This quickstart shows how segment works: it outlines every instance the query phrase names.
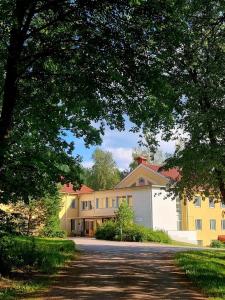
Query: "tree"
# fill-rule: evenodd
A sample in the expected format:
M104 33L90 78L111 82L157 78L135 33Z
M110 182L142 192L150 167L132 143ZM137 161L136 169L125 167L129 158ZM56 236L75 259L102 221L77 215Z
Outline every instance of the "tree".
M115 212L116 218L116 223L118 224L120 231L120 236L121 242L123 239L123 232L124 228L132 224L134 216L134 212L132 208L130 207L129 206L126 202L122 202L119 207L119 209Z
M154 56L151 68L160 69L158 79L161 85L164 81L164 86L159 93L152 98L152 106L149 116L149 145L153 145L160 130L165 141L174 138L183 137L183 149L178 148L174 156L167 160L167 168L175 166L180 169L181 179L177 184L172 186L175 193L185 193L188 199L192 199L194 193L201 187L208 193L212 193L225 202L225 82L225 71L222 67L225 62L225 49L224 45L225 31L225 1L207 1L202 0L198 1L186 1L174 2L174 6L164 19L164 28L160 23L156 25L154 33L155 46L151 47L151 51ZM162 94L161 100L158 101L160 93Z
M105 189L109 189L115 187L115 186L120 180L120 173L112 156L111 152L101 150L101 149L97 148L94 152L92 156L92 158L94 162L94 164L90 170L88 177L86 180L87 184L95 190Z
M162 165L165 161L165 160L171 156L169 153L165 153L160 149L159 148L153 152L147 147L137 147L139 148L134 148L132 154L132 159L133 159L129 166L130 171L134 170L138 165L137 161L135 159L139 156L144 156L147 160L149 163Z
M128 114L133 122L139 127L146 121L149 100L143 97L143 89L150 66L148 62L149 58L145 46L149 41L146 26L154 28L157 16L167 9L157 1L152 2L151 10L144 10L140 1L100 1L80 0L76 1L62 0L39 0L35 1L21 0L1 0L0 7L1 37L0 42L0 170L0 200L6 202L21 199L25 200L42 198L46 192L54 194L57 188L56 183L72 182L76 189L81 182L80 158L71 156L75 145L66 141L65 136L68 130L75 136L84 138L86 145L99 144L101 140L100 135L104 130L105 122L112 129L116 127L121 131L124 127L124 114ZM99 128L93 127L93 122L100 124Z
M28 204L22 201L17 201L16 203L12 203L0 209L0 232L7 233L12 233L28 235L39 235L51 237L63 237L65 233L60 229L60 224L59 215L61 203L61 199L58 192L54 195L49 195L44 198L36 200L30 200Z

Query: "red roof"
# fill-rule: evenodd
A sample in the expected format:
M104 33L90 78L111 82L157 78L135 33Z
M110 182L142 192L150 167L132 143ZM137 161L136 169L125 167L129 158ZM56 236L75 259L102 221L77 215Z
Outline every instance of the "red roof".
M79 190L75 190L74 191L73 186L70 182L69 184L64 184L60 191L61 192L66 193L81 194L90 193L94 191L94 190L85 185L81 185L81 188Z
M149 164L151 163L145 162L147 163L142 163L154 171L157 172L166 177L174 180L179 180L180 176L180 174L178 170L178 168L172 168L168 170L166 170L158 171L161 166L157 165Z

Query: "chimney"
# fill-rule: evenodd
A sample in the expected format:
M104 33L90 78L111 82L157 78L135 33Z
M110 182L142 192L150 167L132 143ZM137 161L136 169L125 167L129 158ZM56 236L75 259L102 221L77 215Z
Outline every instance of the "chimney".
M138 165L142 164L146 164L147 160L147 158L143 156L139 156L134 159L137 161Z

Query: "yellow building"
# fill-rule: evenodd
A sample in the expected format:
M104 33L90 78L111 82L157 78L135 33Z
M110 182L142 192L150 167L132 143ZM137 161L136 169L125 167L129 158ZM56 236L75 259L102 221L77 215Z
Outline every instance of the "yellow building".
M212 197L204 197L204 194L196 195L194 200L183 203L183 209L182 207L183 212L182 229L189 231L196 231L197 235L197 244L206 246L210 245L213 240L217 240L219 235L225 235L225 205L218 201Z
M138 167L125 177L115 188L110 190L95 191L83 185L79 191L74 191L71 184L64 186L61 191L62 197L62 209L60 213L61 227L66 231L68 235L80 235L93 236L97 226L106 220L111 219L115 217L115 212L122 201L126 201L134 209L134 222L150 228L165 230L175 240L203 245L208 245L220 235L225 235L225 207L211 198L204 198L200 195L197 195L194 201L185 203L177 199L175 200L167 194L166 187L169 181L179 179L179 173L176 168L168 171L159 171L159 166L153 165L148 163L144 157L138 157Z

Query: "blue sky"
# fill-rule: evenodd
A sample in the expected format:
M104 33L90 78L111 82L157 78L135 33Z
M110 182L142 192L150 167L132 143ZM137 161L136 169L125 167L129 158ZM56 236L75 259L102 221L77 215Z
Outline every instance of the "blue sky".
M120 132L117 130L111 130L108 128L106 128L105 134L102 138L103 141L101 145L97 146L103 149L112 152L114 160L115 160L119 169L127 169L132 159L132 149L138 146L139 134L130 132L129 130L132 126L132 123L126 119L125 126L125 131ZM67 137L70 141L75 140L75 148L74 155L78 154L82 156L84 166L89 168L93 164L92 159L92 154L96 147L86 148L82 138L76 140L71 134ZM160 148L165 152L173 153L175 146L175 142L170 142L168 143L160 141Z

